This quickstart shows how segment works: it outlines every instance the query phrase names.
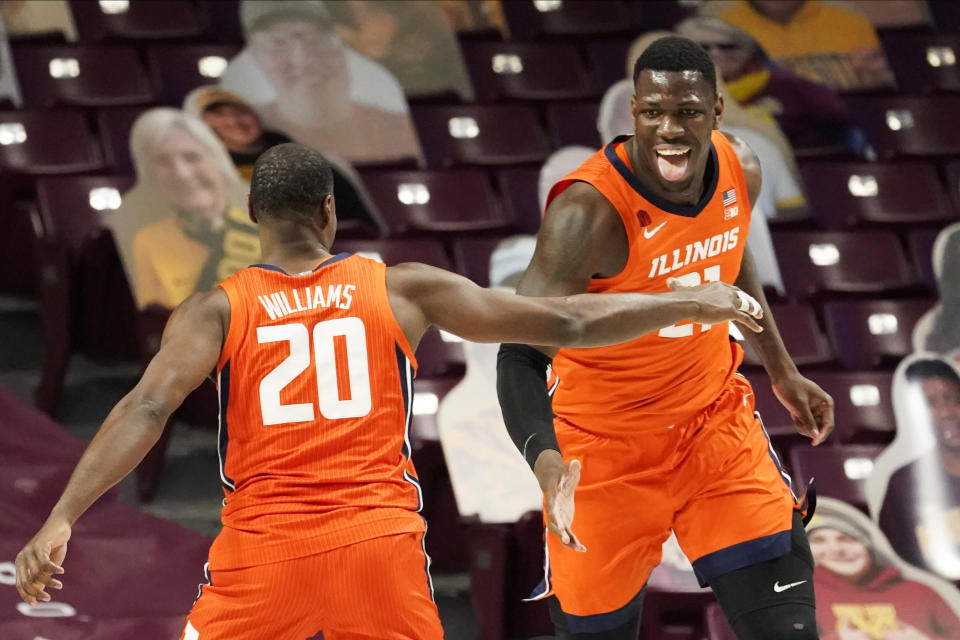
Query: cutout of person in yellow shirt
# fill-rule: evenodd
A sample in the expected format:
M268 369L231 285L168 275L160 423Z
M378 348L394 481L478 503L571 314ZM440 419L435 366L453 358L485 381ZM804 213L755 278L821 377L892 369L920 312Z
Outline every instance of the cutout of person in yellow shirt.
M139 181L124 197L120 210L107 221L113 230L139 308L157 304L172 309L195 291L209 288L236 271L257 261L261 255L255 227L248 217L244 205L246 188L236 172L221 142L203 122L174 109L158 108L145 112L135 123L131 133L131 149Z
M893 85L893 79L876 32L869 21L849 9L823 4L817 0L741 0L718 17L750 34L773 59L793 72L838 90L857 90Z

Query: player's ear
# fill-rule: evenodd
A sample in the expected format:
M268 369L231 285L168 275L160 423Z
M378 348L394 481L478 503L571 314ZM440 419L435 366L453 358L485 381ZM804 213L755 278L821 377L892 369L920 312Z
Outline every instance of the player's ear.
M723 95L717 91L714 106L714 119L713 128L718 129L722 121L725 105Z
M324 221L325 226L329 226L336 216L334 195L331 193L325 197L322 205Z
M250 201L250 196L248 192L247 196L248 216L254 224L258 224L258 220L253 211Z
M638 108L638 104L637 99L635 94L632 94L630 100L631 115L633 120L635 121L637 117Z

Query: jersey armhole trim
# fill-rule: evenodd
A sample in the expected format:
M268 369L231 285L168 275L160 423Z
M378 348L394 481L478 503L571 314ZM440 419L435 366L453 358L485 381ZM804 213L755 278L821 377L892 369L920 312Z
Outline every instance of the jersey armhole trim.
M226 293L230 311L230 321L228 329L217 365L218 374L234 354L246 330L247 318L246 310L241 302L232 277L218 284L220 288Z
M381 262L372 261L378 268L377 275L374 280L377 284L380 294L384 302L386 311L389 315L388 327L392 333L397 345L409 360L415 377L418 367L418 362L410 345L395 315L390 301L386 283L386 272L387 266Z

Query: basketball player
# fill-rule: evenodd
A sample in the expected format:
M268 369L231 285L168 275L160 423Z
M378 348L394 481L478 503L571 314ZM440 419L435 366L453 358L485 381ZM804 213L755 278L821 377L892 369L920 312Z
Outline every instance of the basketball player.
M729 340L727 324L681 322L621 345L581 351L503 344L498 360L498 388L506 425L545 491L548 561L544 584L534 597L556 596L549 603L559 638L632 639L637 637L645 583L672 528L703 585L711 586L741 640L816 639L812 561L802 524L803 500L796 500L754 409L752 387L736 371L744 355L739 345ZM688 39L668 36L653 43L636 61L632 105L636 134L616 139L551 188L534 256L517 289L521 295L542 296L635 291L652 293L666 291L671 277L688 284L719 281L734 283L763 303L763 332L747 335L770 376L777 396L790 412L799 431L821 444L833 428L832 398L799 374L783 346L745 246L752 204L760 191L761 177L756 157L743 143L716 130L725 106L716 92L715 69L706 51ZM551 379L544 377L552 358Z
M115 407L88 448L44 526L16 557L17 588L26 602L48 601L47 587L57 588L72 524L95 499L130 471L157 440L169 415L211 371L216 371L220 400L220 477L224 488L223 529L210 550L207 579L182 633L183 640L303 639L321 634L325 640L361 638L438 639L443 635L429 584L419 484L410 458L409 429L416 344L431 324L475 341L514 340L586 348L627 340L686 319L709 324L737 320L750 330L758 330L759 303L730 285L718 283L656 295L634 294L537 299L482 289L464 278L419 263L388 267L357 255L328 253L336 231L331 168L318 153L297 144L283 144L266 151L254 165L249 200L250 215L258 225L264 263L243 269L211 291L192 296L174 312L164 332L161 347L136 387Z

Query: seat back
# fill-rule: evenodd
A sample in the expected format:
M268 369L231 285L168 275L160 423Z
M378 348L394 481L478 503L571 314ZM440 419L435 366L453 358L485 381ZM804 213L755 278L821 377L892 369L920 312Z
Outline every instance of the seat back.
M491 42L463 42L464 57L479 101L490 102L508 99L527 100L566 99L590 97L596 94L598 90L587 71L576 47L569 44L553 43Z
M867 369L894 363L913 351L912 332L919 319L937 303L934 299L916 298L897 300L851 300L826 302L823 307L824 318L828 335L841 362L849 369Z

